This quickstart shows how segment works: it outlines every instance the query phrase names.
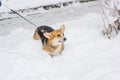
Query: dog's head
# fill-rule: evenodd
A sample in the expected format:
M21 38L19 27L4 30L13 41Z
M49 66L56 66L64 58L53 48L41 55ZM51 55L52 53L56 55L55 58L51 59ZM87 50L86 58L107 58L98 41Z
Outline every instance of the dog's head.
M65 39L64 34L65 26L63 25L59 28L61 29L55 30L54 31L47 33L49 32L45 33L44 32L44 36L48 39L48 43L54 46L56 46L60 44L63 44L64 41L66 41L66 37Z

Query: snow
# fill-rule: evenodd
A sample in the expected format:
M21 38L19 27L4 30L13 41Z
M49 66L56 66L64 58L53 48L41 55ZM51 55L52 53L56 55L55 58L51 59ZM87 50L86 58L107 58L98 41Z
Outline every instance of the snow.
M118 45L120 42L120 37L119 35L109 40L104 37L101 32L101 28L103 25L102 19L100 14L99 13L99 7L89 3L89 6L87 7L76 6L50 10L47 12L29 16L25 16L29 19L32 20L35 24L39 25L46 24L51 26L55 29L58 29L63 23L65 26L65 36L67 37L67 41L65 43L65 49L62 55L57 56L53 58L50 57L47 52L43 51L41 41L36 41L32 38L35 28L35 27L27 22L20 18L14 18L9 20L0 21L0 75L0 80L120 80L120 56L119 51L120 45ZM94 4L98 5L97 4L96 1ZM40 16L42 17L37 17Z
M0 7L0 12L6 12L11 11L7 9L4 5L5 5L10 8L14 10L23 9L36 7L46 5L55 4L63 2L75 1L73 0L2 0L3 6Z
M109 3L111 7L111 8L115 9L113 8L116 7L116 9L120 9L120 0L117 0L113 1L115 0L110 0L110 3Z

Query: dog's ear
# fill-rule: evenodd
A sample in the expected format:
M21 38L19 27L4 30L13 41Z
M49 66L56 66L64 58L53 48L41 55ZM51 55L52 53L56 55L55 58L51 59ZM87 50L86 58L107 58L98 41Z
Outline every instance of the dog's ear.
M64 32L65 28L64 24L63 26L62 24L59 30L62 30L60 31Z
M47 32L43 34L46 38L50 39L51 35L51 33L47 33Z

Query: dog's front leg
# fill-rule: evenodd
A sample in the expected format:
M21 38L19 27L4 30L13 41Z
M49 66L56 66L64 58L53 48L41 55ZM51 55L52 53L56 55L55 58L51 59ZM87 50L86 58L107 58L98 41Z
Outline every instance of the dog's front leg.
M47 51L52 58L53 58L54 54L54 49L50 47L47 45L43 45L43 50Z
M55 56L51 53L49 53L49 56L52 58Z
M61 54L63 52L64 48L64 44L63 43L59 54Z

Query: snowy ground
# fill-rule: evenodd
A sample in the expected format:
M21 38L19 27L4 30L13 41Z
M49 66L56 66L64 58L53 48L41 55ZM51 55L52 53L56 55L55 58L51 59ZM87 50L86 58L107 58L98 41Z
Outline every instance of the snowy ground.
M65 44L65 49L62 55L51 58L46 52L42 50L41 41L35 41L32 37L35 27L34 27L22 19L20 18L16 18L5 20L0 22L0 80L120 80L120 56L119 51L120 45L118 45L120 42L120 37L119 35L110 40L103 37L101 33L101 26L103 25L101 17L101 15L97 13L99 12L99 7L97 6L93 6L92 2L91 6L85 7L76 6L72 7L67 7L59 9L55 9L43 12L44 13L30 15L26 17L34 22L35 24L40 25L46 24L51 26L56 29L60 27L61 24L64 24L66 26L65 35L67 38L67 40ZM96 4L98 3L93 3Z
M36 7L46 5L55 4L63 2L76 1L74 0L1 0L3 4L4 4L13 9L13 10L24 9ZM6 12L10 10L6 9L6 7L2 5L0 9L0 12Z

